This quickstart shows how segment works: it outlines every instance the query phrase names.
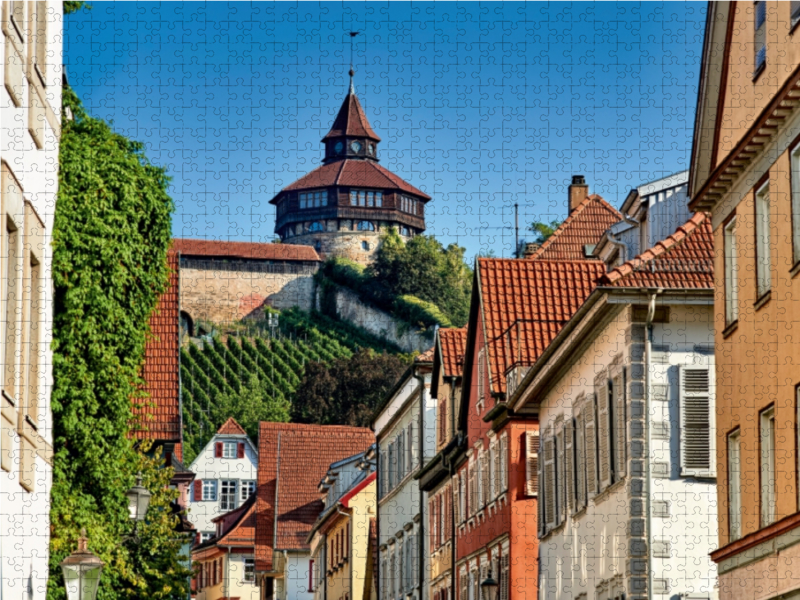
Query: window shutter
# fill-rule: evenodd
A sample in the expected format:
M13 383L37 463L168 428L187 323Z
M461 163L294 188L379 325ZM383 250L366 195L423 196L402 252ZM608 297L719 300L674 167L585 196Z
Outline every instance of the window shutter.
M575 462L576 472L576 512L582 509L586 504L586 469L585 432L584 415L582 411L578 410L575 417L575 452L576 458Z
M494 463L493 472L494 490L493 497L499 496L503 488L501 486L501 443L500 439L497 439L494 446Z
M585 456L586 484L586 502L597 494L597 440L595 422L595 404L594 397L591 393L586 400L582 413L584 418Z
M565 486L566 501L565 504L566 511L564 512L565 516L570 514L574 511L575 489L574 456L574 433L575 429L573 420L570 418L566 423L564 434L564 460Z
M481 484L480 505L482 509L488 502L489 488L490 477L489 468L489 456L488 449L481 451Z
M611 435L609 419L609 405L608 382L604 375L603 378L595 383L595 392L597 400L597 419L596 426L598 449L599 473L599 492L605 489L611 484Z
M710 405L710 375L708 367L682 366L680 370L681 461L681 475L686 476L708 477L713 475L712 464L712 439Z
M758 70L766 61L766 2L763 0L755 2L754 11L755 22L754 23L755 63L755 70Z
M556 491L555 437L550 436L544 440L544 461L545 483L545 519L548 530L554 528L556 524L556 512L557 508Z
M565 427L563 421L559 427L556 434L556 522L558 526L564 521L565 515L566 480L565 475L565 451L564 447Z
M477 465L477 461L474 456L470 459L469 470L469 507L468 516L474 515L477 510L478 501L477 494L477 479L476 475Z
M537 496L539 489L539 447L540 445L539 430L525 432L526 448L526 456L525 460L526 476L526 494L529 496Z
M222 452L223 444L220 442L215 442L215 455L214 453L215 458L221 458L222 456Z
M626 398L625 388L626 386L624 369L620 369L612 379L613 392L614 440L615 462L614 466L615 480L619 480L626 475L627 443L627 421Z
M419 443L420 441L419 436L420 434L418 430L419 426L416 419L411 421L410 426L410 459L412 468L416 468L420 459L419 454Z
M238 443L237 452L237 458L241 459L245 457L245 444L243 443Z
M202 485L203 481L198 479L194 481L193 498L194 501L202 501Z
M501 444L500 460L501 482L501 491L504 492L508 489L508 435L504 434L501 438L500 442Z
M501 575L500 584L500 600L509 600L509 558L508 553L504 553L500 560L500 577Z
M488 461L487 461L489 473L489 478L488 476L489 483L488 487L489 491L487 498L487 503L492 501L496 497L497 483L496 454L494 443L490 443L488 454Z

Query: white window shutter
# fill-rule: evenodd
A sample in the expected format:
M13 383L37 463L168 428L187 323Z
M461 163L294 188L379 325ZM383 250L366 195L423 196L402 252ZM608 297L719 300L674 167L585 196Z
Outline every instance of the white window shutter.
M556 435L556 524L559 525L563 522L565 515L564 511L566 491L565 470L564 465L565 461L564 440L564 422L559 425Z
M545 518L547 529L550 530L556 526L556 512L557 508L556 493L556 477L555 438L551 436L544 439L544 464L545 486Z
M599 477L599 490L602 491L608 487L611 483L611 466L612 462L611 451L611 433L609 419L609 405L608 382L604 376L601 380L595 383L595 392L597 400L597 421L596 426L598 445Z
M614 437L614 457L615 461L614 465L615 479L617 481L624 477L626 473L627 449L627 418L625 384L625 372L621 368L612 378L613 395Z
M680 367L681 467L681 476L708 477L713 476L714 458L711 453L713 441L711 406L711 373L709 367L698 367L693 365Z
M582 412L584 423L585 457L586 485L586 502L597 494L597 439L595 423L595 403L593 393L586 400Z
M468 509L467 516L469 517L475 514L477 503L477 487L475 474L476 468L476 462L473 456L471 457L468 466Z
M526 477L526 494L529 496L537 496L539 489L539 455L540 439L538 430L525 432L526 446L526 455L525 459Z
M540 538L544 537L547 531L545 515L545 506L547 491L545 488L544 465L544 460L538 460L538 473L537 482L541 482L541 485L537 484L537 512L539 535Z
M576 459L575 463L576 469L576 511L583 509L586 504L586 488L587 490L586 472L585 417L583 411L579 409L576 414L575 419L575 442L576 446L575 451Z
M574 510L575 488L574 439L574 422L570 417L566 423L564 435L564 464L566 501L565 506L566 510L565 515L571 514Z

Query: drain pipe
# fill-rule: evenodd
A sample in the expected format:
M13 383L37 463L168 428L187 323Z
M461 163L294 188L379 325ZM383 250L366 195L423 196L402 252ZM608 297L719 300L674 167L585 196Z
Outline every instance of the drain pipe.
M651 408L650 375L653 331L653 326L656 298L664 289L658 288L655 292L650 294L646 322L645 349L645 433L647 450L645 455L646 481L646 521L647 539L647 590L648 600L652 600L653 596L652 585L653 581L652 566L652 517L651 512L652 500L651 467L652 456L651 447L651 438L650 415Z

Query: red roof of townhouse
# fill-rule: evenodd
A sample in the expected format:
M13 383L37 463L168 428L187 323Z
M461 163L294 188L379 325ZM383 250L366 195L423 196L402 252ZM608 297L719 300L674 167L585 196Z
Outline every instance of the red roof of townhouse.
M611 271L601 279L600 285L622 288L636 288L659 287L670 289L696 289L713 288L714 278L714 246L710 219L705 213L696 213L671 235L636 257Z
M168 286L165 292L160 297L156 307L150 318L150 336L145 347L145 359L142 368L142 376L145 382L145 390L149 395L145 405L133 409L136 421L132 434L136 439L148 439L175 442L181 442L181 417L180 413L178 369L179 343L178 256L174 250L169 250L167 259L170 272ZM180 460L181 449L179 445L175 450Z
M331 129L322 140L324 142L331 138L346 136L359 137L366 137L380 143L380 139L372 128L360 103L356 94L351 91L345 98L335 119Z
M557 260L587 260L586 247L596 245L606 230L623 218L620 212L605 201L601 196L594 194L585 198L556 230L528 259Z
M433 362L434 354L434 348L432 347L416 356L414 359L414 363L429 363Z
M487 344L492 391L505 392L505 371L516 362L522 362L529 365L539 357L546 347L596 287L596 281L605 274L605 264L599 260L564 261L498 259L479 258L477 272L479 301ZM471 319L470 328L475 327Z
M321 259L313 247L301 245L229 241L189 239L175 238L173 242L173 248L183 256L233 258L256 260L299 261L320 261Z
M464 356L466 344L467 332L467 328L446 328L438 330L442 364L443 368L443 373L445 377L456 377L460 376L463 368Z
M221 524L221 535L213 537L192 549L193 560L210 557L223 549L234 548L252 548L255 542L256 520L256 498L254 494L241 505L235 509L211 519L214 523Z
M318 489L319 480L327 473L330 464L367 450L375 439L372 431L366 428L261 422L259 433L259 460L257 493L256 570L272 571L273 550L307 550L306 538L323 508Z
M413 194L427 200L431 199L428 195L378 164L369 160L360 160L346 159L332 162L320 166L283 189L282 191L289 191L331 186L371 187L381 189L393 189Z
M217 431L218 434L229 435L247 435L245 430L241 426L233 417L230 417Z

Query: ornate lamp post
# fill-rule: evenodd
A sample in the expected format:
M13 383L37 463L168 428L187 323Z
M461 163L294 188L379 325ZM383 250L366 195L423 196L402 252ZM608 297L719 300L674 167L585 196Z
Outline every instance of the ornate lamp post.
M151 497L151 493L146 488L141 485L142 481L141 473L137 477L136 485L126 492L130 514L130 518L134 521L135 527L139 522L144 521Z
M95 555L87 549L87 541L85 529L82 528L77 550L60 563L63 573L68 600L95 600L103 566L103 562Z
M488 573L487 577L480 585L483 593L482 596L485 600L497 600L497 594L499 586L498 582L493 578L490 570Z

